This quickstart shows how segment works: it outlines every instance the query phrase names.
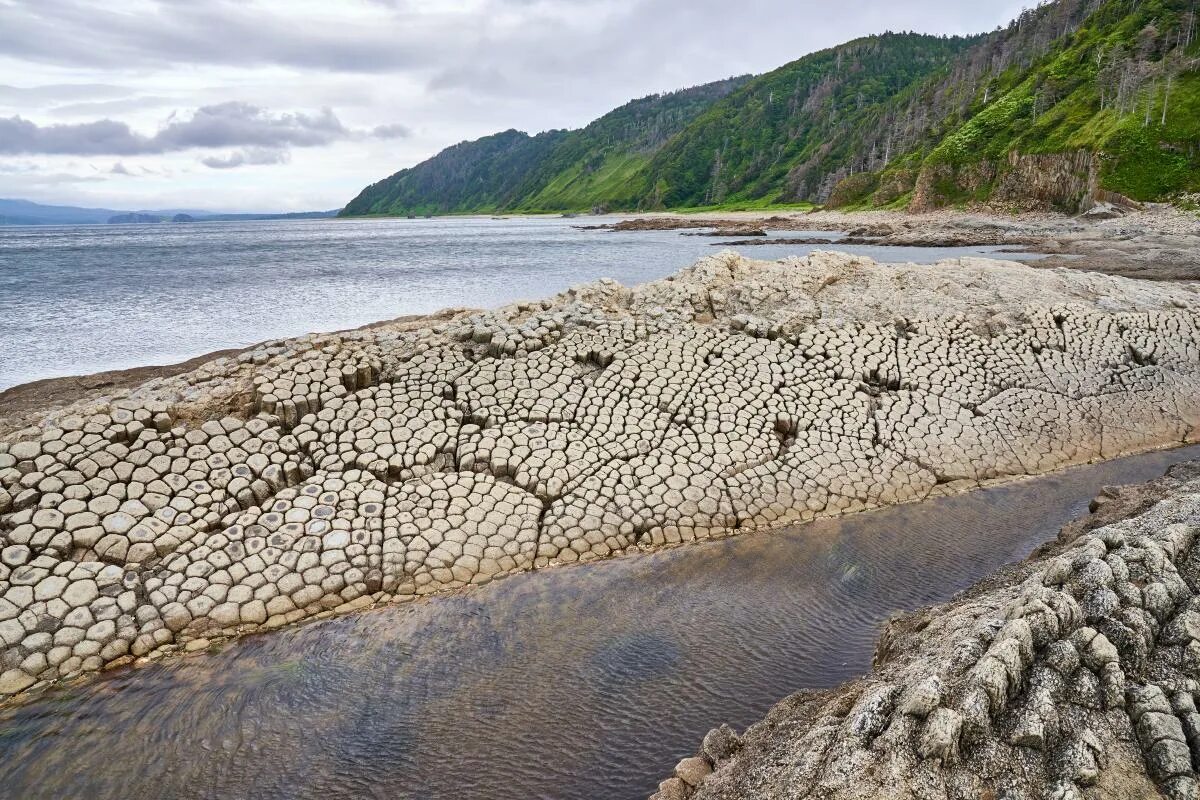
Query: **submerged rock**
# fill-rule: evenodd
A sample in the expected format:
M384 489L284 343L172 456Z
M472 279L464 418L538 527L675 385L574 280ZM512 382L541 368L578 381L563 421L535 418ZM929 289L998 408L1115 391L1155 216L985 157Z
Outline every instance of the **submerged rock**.
M932 266L887 265L832 252L778 262L754 262L723 252L664 280L633 288L602 280L543 301L272 343L108 396L95 396L49 413L0 442L0 589L0 695L225 636L487 582L513 572L714 537L871 508L1193 439L1200 412L1200 342L1196 289L967 258ZM958 717L938 712L950 680L905 695L899 686L861 719L865 738L900 704L926 751L947 763L956 759L956 736L969 736L1024 683L1024 667L1042 632L1019 628L978 669L981 693ZM1071 570L1059 568L1079 593L1075 617L1115 614L1133 591L1116 568ZM1176 600L1177 585L1138 588L1143 612L1159 625ZM1124 687L1108 659L1096 671L1096 702L1113 703ZM1134 619L1121 631L1096 629L1119 649L1150 625ZM1029 719L1016 737L1035 744L1054 725ZM1108 658L1109 650L1088 640L1078 654L1086 664Z

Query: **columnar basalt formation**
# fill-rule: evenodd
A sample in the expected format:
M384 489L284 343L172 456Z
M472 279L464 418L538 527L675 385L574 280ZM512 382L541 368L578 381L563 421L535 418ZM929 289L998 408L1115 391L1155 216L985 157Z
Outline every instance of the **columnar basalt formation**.
M754 262L723 252L669 278L631 289L603 280L540 303L278 342L122 393L54 411L0 445L0 697L123 661L319 615L486 582L508 573L865 509L1193 439L1200 413L1200 296L1192 284L1150 284L1076 271L1035 270L1003 262L960 260L933 266L886 265L831 252L780 262Z
M986 581L957 600L892 621L879 643L875 671L861 680L824 692L802 692L781 702L740 738L725 726L710 733L697 756L684 760L655 796L655 800L781 798L1115 798L1200 797L1197 765L1200 759L1200 555L1200 465L1192 464L1161 501L1133 517L1097 528Z

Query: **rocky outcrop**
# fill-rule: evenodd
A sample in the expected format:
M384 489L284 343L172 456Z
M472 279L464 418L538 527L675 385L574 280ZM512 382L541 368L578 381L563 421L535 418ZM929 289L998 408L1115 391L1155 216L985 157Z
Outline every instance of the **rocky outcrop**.
M1121 195L1102 188L1099 181L1102 156L1085 150L1061 153L1025 154L1013 150L1005 161L995 162L985 159L958 166L941 162L931 162L924 165L917 178L909 211L924 212L951 204L968 201L988 202L993 205L1024 210L1058 210L1072 213L1086 212L1100 202L1124 208L1133 208L1138 205Z
M872 196L879 187L879 177L876 173L860 172L846 177L839 181L833 188L825 202L825 207L831 209L837 209L862 203Z
M915 500L1002 479L1194 439L1200 412L1200 325L1195 288L969 259L932 266L886 265L830 252L781 262L753 262L725 252L659 282L632 289L602 281L536 304L278 342L135 388L119 398L95 399L55 412L0 444L0 696L136 658L203 646L211 637L268 629L317 615L489 582L504 574Z
M1067 541L988 580L952 602L900 618L889 625L878 645L875 671L861 680L824 692L802 692L782 702L741 738L721 728L707 736L698 757L704 768L668 778L657 797L710 799L798 797L847 798L994 798L1196 798L1200 742L1200 546L1200 478L1191 464L1148 486L1109 492L1101 506L1132 508L1133 516L1080 530L1086 521L1063 530ZM709 739L728 743L714 752Z
M945 209L917 215L888 211L782 213L768 216L743 213L734 218L715 218L698 215L642 217L594 227L626 231L753 227L768 231L840 231L848 237L827 243L832 247L855 245L918 247L1000 246L1015 252L1052 254L1031 264L1035 266L1065 267L1152 280L1200 280L1200 218L1193 214L1159 205L1137 209L1104 200L1102 191L1093 212L1073 217L1048 212L1012 213L958 212ZM799 244L823 244L819 237L786 236L723 242L724 246ZM913 186L902 182L893 188L907 192Z

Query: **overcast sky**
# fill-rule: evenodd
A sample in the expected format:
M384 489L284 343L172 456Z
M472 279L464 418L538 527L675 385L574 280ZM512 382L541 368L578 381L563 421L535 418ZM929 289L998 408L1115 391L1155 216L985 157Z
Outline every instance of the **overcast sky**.
M339 208L366 185L457 142L512 127L532 132L581 125L632 98L739 74L764 72L805 54L858 36L891 29L953 34L985 31L1006 23L1032 0L842 0L486 0L59 0L0 0L0 197L130 209L309 210Z

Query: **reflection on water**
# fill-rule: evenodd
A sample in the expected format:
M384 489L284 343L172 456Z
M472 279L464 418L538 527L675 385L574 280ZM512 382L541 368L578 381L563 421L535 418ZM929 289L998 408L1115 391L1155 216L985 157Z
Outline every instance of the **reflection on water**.
M879 625L891 612L943 600L1004 563L1018 559L1080 513L1102 485L1155 478L1171 463L1200 456L1200 446L1076 469L1021 484L763 534L594 564L514 576L477 591L331 620L243 640L219 654L117 673L78 689L58 692L0 714L0 798L455 798L645 798L680 756L692 754L705 731L724 721L742 728L795 688L832 686L867 671Z

